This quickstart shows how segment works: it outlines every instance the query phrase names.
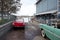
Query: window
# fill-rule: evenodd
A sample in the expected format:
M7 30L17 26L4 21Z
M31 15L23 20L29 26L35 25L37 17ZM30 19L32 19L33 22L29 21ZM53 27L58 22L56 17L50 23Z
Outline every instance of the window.
M59 1L60 1L60 0L57 0Z
M57 15L58 19L60 19L60 14Z
M58 12L60 12L60 0L58 0Z
M58 9L58 12L60 12L60 6Z
M60 1L58 4L60 5Z

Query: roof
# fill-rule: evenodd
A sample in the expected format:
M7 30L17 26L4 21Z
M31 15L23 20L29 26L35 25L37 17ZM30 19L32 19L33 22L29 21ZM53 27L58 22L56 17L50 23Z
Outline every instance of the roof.
M44 12L40 13L36 13L35 15L41 15L48 14L52 14L56 12L57 12L57 10L53 10L53 11Z
M35 3L37 4L43 0L39 0Z

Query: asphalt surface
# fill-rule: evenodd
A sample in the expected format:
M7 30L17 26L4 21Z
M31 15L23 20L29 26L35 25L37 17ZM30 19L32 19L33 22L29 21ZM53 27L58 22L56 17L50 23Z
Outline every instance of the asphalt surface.
M30 23L25 27L25 36L26 40L49 40L46 38L41 37L41 33L39 27L36 25L34 25Z
M7 34L3 36L0 40L49 40L47 39L46 39L42 37L41 38L40 28L39 30L38 26L35 26L30 23L27 23L25 27L25 29L19 28L15 29L11 29Z

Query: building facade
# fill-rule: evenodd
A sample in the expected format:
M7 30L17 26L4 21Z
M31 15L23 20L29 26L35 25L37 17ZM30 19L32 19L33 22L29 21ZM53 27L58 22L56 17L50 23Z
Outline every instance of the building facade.
M43 22L44 24L49 24L49 25L56 25L57 23L56 21L58 18L60 18L60 0L37 0L37 2L36 2L36 14L35 15L36 17L42 23ZM54 20L54 22L50 22ZM43 21L44 21L44 22Z
M37 14L44 12L55 10L57 10L57 0L40 0L42 1L38 0L41 2L38 3L37 1L36 6L36 13L39 13Z

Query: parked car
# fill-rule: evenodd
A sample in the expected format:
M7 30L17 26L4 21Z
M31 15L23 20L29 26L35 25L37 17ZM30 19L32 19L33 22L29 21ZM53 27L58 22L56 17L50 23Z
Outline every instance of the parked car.
M40 24L39 26L41 30L41 36L43 37L47 37L51 40L60 40L60 29L53 26L49 26L46 24Z
M25 24L23 19L19 19L15 20L13 23L12 21L12 26L15 27L25 27Z

